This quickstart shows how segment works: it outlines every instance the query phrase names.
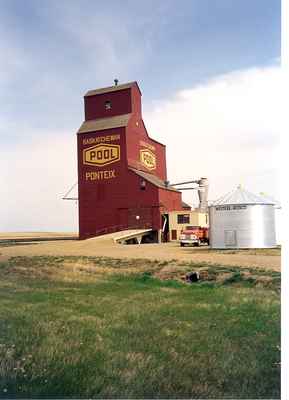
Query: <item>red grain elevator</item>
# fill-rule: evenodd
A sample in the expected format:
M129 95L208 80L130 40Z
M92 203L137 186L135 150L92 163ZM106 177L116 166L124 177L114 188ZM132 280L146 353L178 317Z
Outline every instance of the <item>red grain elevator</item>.
M126 229L153 229L159 233L162 228L163 222L162 215L174 210L182 210L181 193L167 184L166 157L166 150L164 145L149 137L142 118L141 101L141 93L136 81L124 84L89 91L84 95L85 119L77 134L78 146L79 238L83 239Z

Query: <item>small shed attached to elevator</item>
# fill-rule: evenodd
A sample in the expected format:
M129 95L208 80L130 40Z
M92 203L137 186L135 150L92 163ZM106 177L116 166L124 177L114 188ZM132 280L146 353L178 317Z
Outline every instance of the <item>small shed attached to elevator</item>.
M251 193L239 186L236 189L218 199L210 205L209 210L210 232L210 240L211 248L218 248L222 249L229 248L271 248L276 246L275 223L275 213L274 202L263 197Z

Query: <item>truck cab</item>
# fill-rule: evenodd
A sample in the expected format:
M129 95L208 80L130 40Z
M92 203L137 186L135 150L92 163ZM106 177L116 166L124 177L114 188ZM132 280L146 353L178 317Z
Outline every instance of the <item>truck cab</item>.
M180 238L180 246L182 247L186 245L199 246L203 243L208 245L209 243L209 233L208 228L199 226L188 226L183 230L181 231Z

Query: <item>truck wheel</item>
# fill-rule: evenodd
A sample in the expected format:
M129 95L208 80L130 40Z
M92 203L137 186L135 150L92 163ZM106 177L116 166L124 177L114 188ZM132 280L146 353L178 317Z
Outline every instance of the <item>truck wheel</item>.
M180 243L180 246L183 247L184 247L184 243Z

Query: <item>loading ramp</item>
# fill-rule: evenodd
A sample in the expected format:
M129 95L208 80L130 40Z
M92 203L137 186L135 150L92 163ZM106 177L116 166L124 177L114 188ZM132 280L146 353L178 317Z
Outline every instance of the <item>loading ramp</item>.
M135 239L138 244L140 244L145 236L152 234L153 230L151 229L126 229L128 230L124 230L112 233L102 235L92 238L86 239L89 240L98 241L111 240L116 243L122 244L126 244L127 241Z

